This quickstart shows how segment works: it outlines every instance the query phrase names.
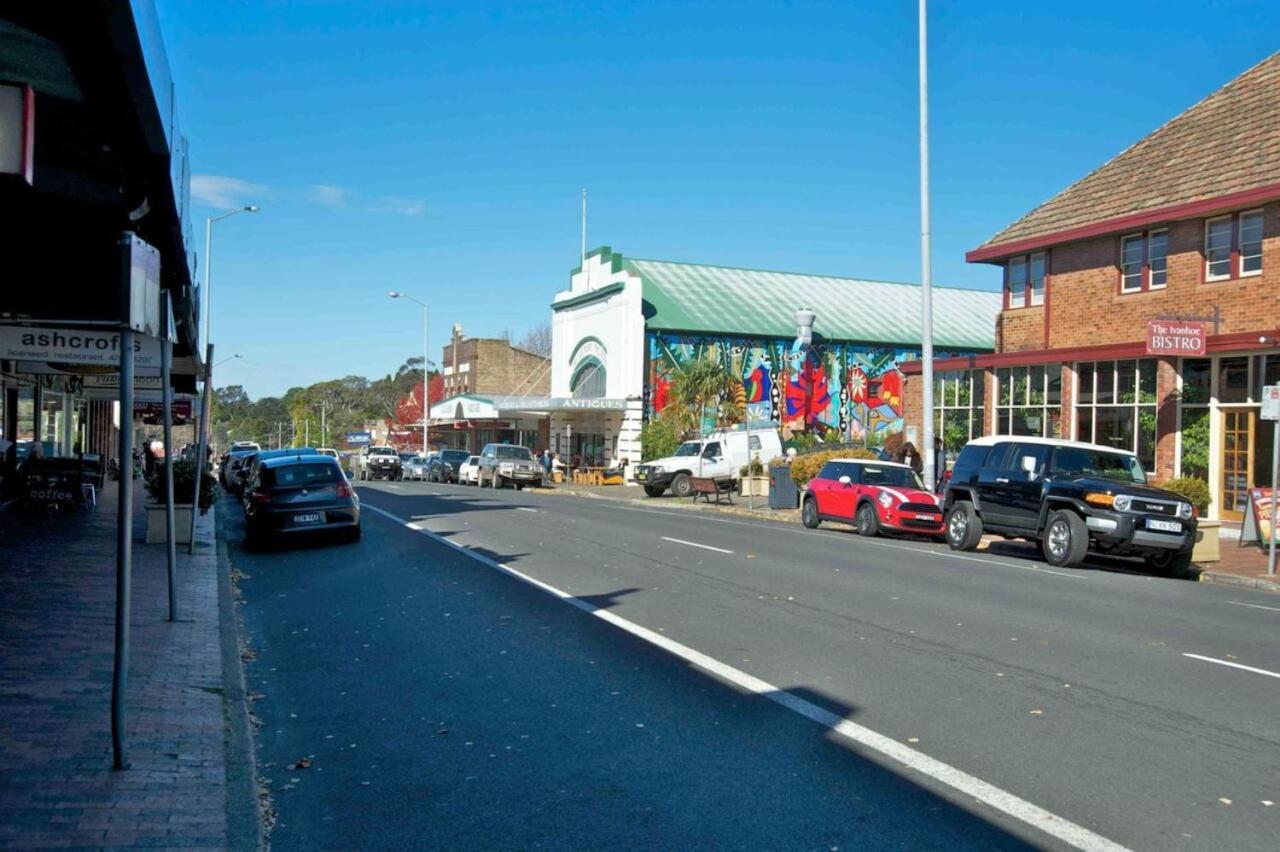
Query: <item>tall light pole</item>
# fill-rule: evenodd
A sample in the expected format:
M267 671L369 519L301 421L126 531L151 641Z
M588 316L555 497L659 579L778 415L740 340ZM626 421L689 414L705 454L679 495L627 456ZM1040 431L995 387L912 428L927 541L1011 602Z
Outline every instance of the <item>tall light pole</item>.
M429 356L429 310L427 304L413 297L391 289L387 295L393 299L406 299L420 305L423 310L423 387L422 413L423 425L423 455L425 459L429 452L429 376L428 372Z
M212 225L216 222L244 212L257 214L261 209L256 205L247 205L206 219L206 246L204 258L204 326L202 339L207 343L209 343L211 311L211 292L210 288L212 251L211 246Z
M931 286L931 239L929 181L927 40L927 0L919 0L919 82L921 238L922 348L922 397L923 419L922 439L923 469L926 484L931 490L936 487L934 426L933 419L933 356Z

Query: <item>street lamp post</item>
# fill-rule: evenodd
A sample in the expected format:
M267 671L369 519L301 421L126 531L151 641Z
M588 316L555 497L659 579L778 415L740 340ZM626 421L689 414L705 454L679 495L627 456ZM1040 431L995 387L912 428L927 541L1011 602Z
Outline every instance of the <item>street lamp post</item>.
M395 299L404 298L421 306L423 310L423 399L422 403L423 435L423 454L424 460L429 452L429 377L428 372L429 354L429 310L427 304L413 297L391 289L388 293L389 298Z

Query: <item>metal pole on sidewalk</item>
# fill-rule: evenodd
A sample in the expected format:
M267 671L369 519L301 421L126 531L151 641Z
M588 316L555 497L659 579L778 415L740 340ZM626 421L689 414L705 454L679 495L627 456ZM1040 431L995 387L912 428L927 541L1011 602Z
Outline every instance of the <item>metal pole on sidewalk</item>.
M924 481L930 490L936 488L935 466L936 462L933 413L933 359L931 281L931 242L929 160L927 48L927 0L919 0L919 74L921 249L922 339L922 446L917 448L922 453Z
M132 553L133 439L132 429L134 376L134 332L125 327L120 333L120 422L118 450L121 463L118 487L116 560L115 640L111 708L111 724L114 768L120 771L129 767L126 750L125 703L128 676L131 610L131 557Z
M1273 421L1272 487L1270 519L1271 517L1270 530L1271 536L1268 563L1268 576L1275 576L1277 567L1277 539L1280 535L1277 529L1277 496L1280 491L1280 421Z
M188 550L189 555L195 552L195 535L194 530L198 513L208 446L209 422L213 389L212 378L214 347L212 343L206 343L206 366L204 388L201 409L200 428L197 445L196 468L194 475L195 483Z
M167 337L161 339L162 400L163 410L163 437L165 449L164 475L165 479L165 514L167 573L169 610L168 621L178 621L178 610L175 580L176 552L173 466L174 447L172 435L172 411L173 399L171 383L172 355L172 343Z

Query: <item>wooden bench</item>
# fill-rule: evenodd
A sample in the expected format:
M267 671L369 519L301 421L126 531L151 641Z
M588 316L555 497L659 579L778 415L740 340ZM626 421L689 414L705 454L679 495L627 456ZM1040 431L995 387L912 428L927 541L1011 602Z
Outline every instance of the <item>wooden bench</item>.
M700 496L709 504L713 495L717 504L722 503L722 498L732 505L732 498L733 480L729 478L717 479L709 477L690 477L692 501L696 502Z

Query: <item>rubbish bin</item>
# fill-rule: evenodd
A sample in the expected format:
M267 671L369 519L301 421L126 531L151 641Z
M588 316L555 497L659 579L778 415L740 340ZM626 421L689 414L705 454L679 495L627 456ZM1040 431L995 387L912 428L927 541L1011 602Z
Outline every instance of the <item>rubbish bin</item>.
M798 507L799 491L792 477L789 465L770 465L769 470L769 509L794 509Z

